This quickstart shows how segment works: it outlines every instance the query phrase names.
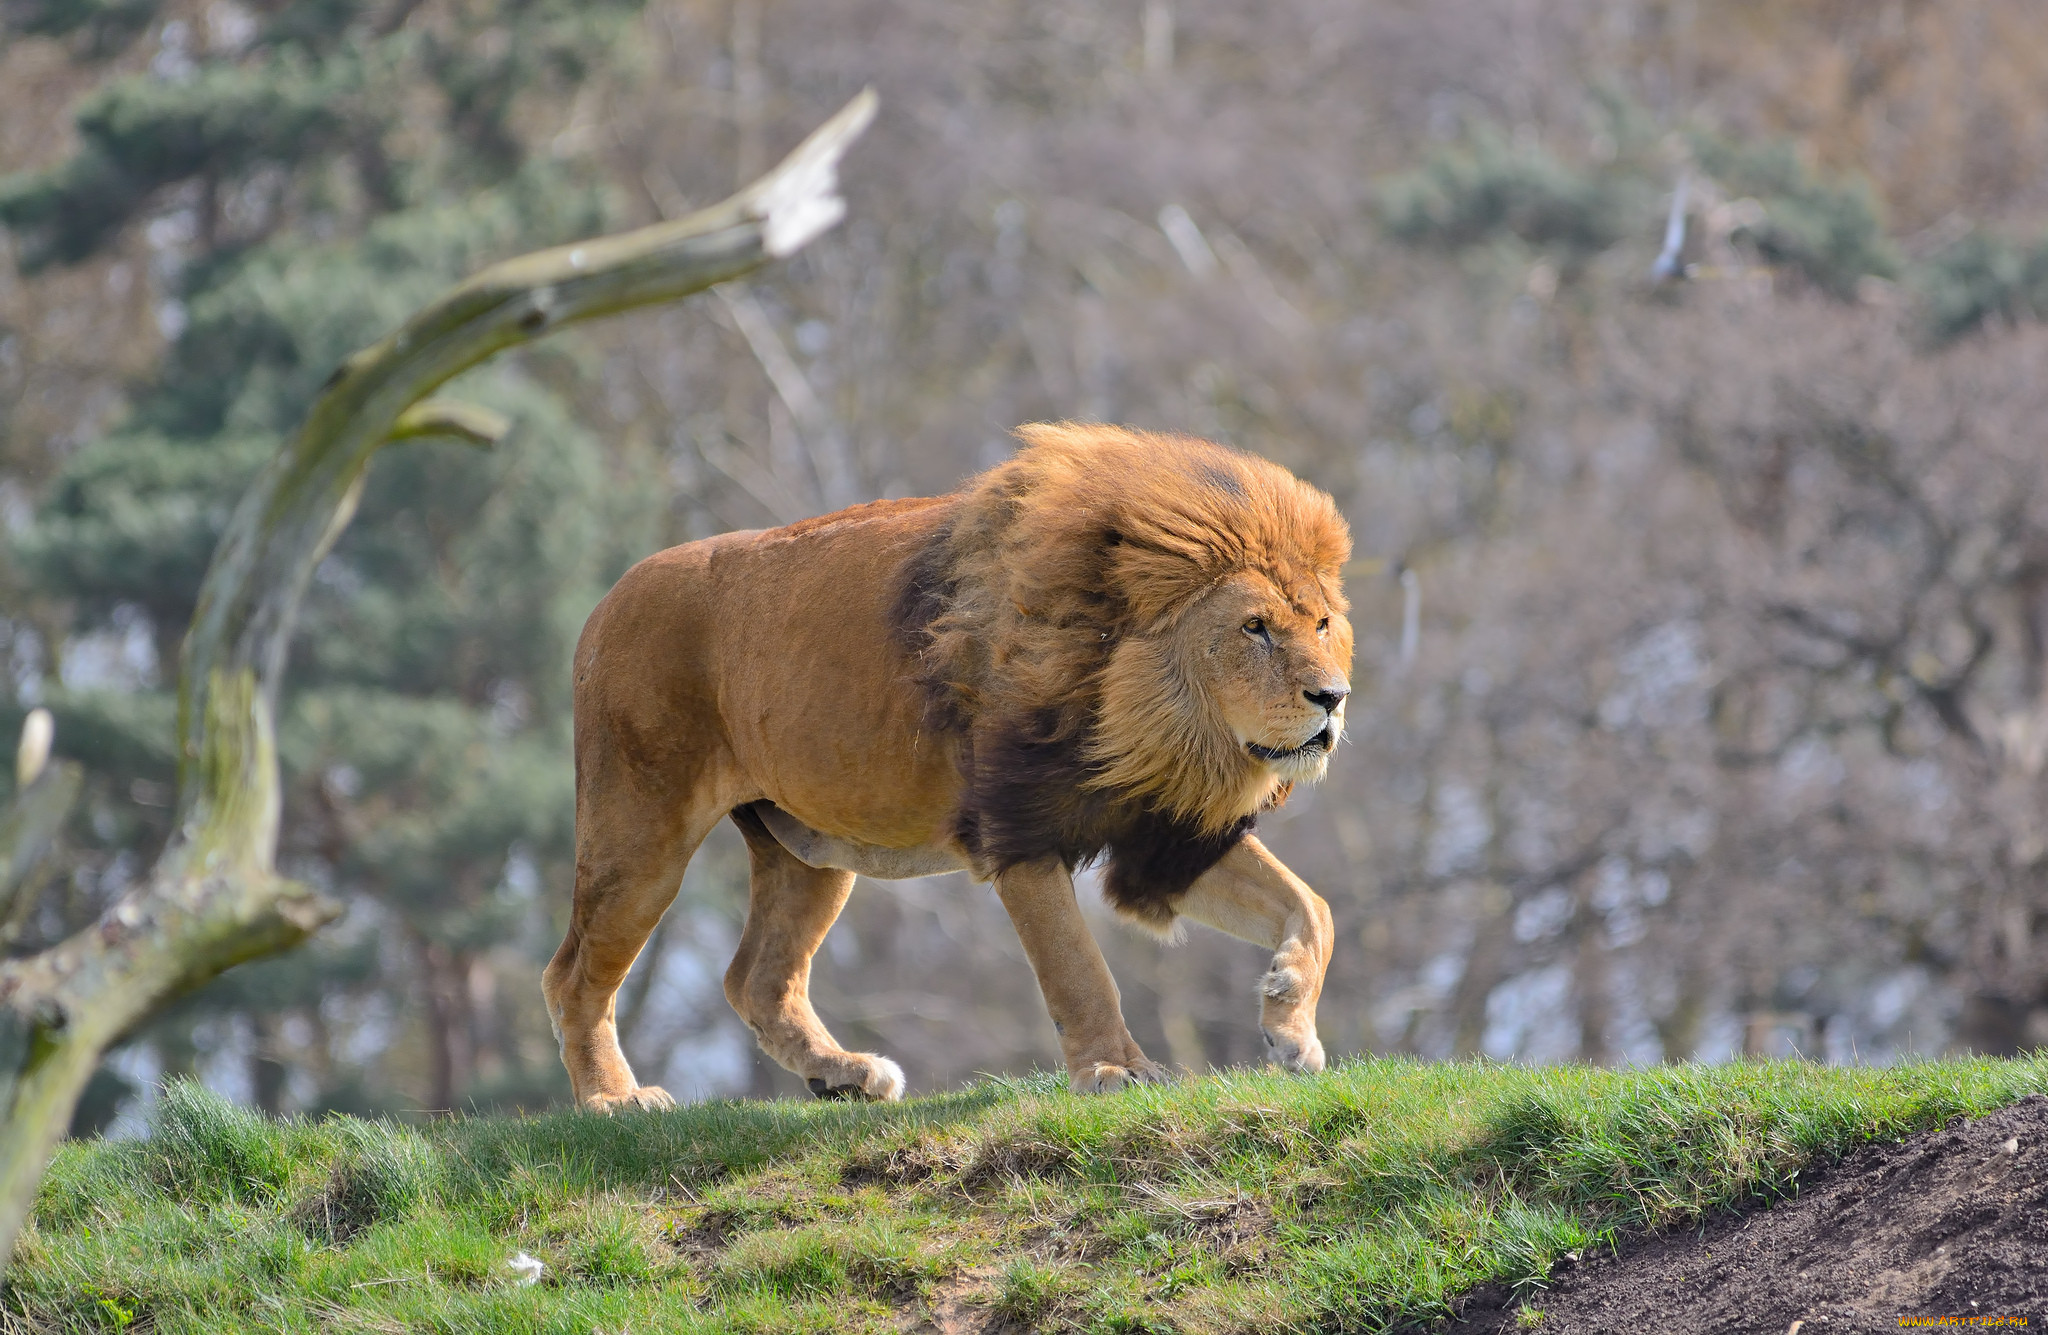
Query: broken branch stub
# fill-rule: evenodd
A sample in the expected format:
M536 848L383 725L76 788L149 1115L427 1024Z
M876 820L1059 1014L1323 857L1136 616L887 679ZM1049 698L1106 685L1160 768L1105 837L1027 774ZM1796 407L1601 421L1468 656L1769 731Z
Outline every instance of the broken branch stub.
M179 775L173 834L150 877L83 931L35 957L0 963L0 1264L10 1253L48 1159L103 1051L168 999L243 961L295 945L339 910L312 889L278 876L273 863L281 808L273 716L293 622L311 573L353 516L369 460L390 440L443 435L489 445L508 428L502 418L473 406L426 398L447 380L498 352L575 323L685 296L794 252L844 216L836 182L839 158L872 119L877 99L865 90L761 179L719 204L674 221L532 253L487 268L428 305L386 338L348 358L316 399L302 428L262 472L238 506L214 554L181 652L177 728Z
M17 756L15 796L0 813L0 945L12 939L19 918L41 883L46 861L82 788L83 770L76 762L60 759L52 763L53 720L48 710L36 708L24 720Z

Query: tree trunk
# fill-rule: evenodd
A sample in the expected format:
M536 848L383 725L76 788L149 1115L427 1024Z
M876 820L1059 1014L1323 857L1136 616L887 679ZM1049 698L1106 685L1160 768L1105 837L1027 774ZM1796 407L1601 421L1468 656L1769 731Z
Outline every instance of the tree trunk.
M444 1114L453 1112L474 1074L474 1028L467 987L470 958L438 942L419 941L429 1043L429 1087L427 1105L429 1112Z
M282 1037L282 1018L275 1013L259 1010L251 1015L254 1047L247 1062L254 1106L268 1115L275 1116L281 1112L289 1069L281 1057Z
M1482 920L1449 1004L1453 1027L1452 1054L1463 1059L1482 1054L1486 1027L1486 1004L1495 987L1505 980L1507 952L1512 942L1513 909L1511 900L1502 892L1498 902L1503 905Z
M103 1052L168 1000L236 964L295 945L340 911L330 900L274 871L280 803L273 715L295 614L312 571L352 517L370 458L389 440L435 433L492 441L506 424L472 407L423 401L437 386L496 353L569 324L687 295L792 253L838 221L845 209L836 192L837 159L873 117L874 97L865 91L766 175L729 199L681 220L523 256L488 268L435 301L382 341L347 358L316 401L304 426L262 473L238 506L214 555L181 653L178 714L179 780L173 834L151 875L82 931L38 956L0 963L0 1263L9 1256L48 1160Z

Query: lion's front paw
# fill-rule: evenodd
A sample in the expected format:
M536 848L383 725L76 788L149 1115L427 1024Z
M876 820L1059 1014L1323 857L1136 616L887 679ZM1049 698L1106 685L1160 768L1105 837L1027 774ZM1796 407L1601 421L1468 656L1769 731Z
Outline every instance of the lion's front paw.
M895 1101L902 1097L906 1087L906 1079L900 1066L890 1059L867 1053L848 1053L831 1061L822 1072L807 1079L807 1084L812 1093L820 1099L849 1099L869 1101Z
M583 1110L607 1116L622 1110L656 1110L673 1109L676 1105L675 1100L663 1088L651 1086L639 1086L625 1093L616 1095L596 1094L582 1100Z
M1164 1066L1138 1055L1126 1065L1106 1063L1092 1063L1070 1068L1070 1089L1077 1094L1111 1093L1134 1084L1168 1083L1173 1077Z
M1304 1036L1291 1036L1268 1027L1262 1027L1261 1032L1268 1051L1269 1059L1290 1071L1298 1073L1315 1073L1323 1070L1326 1063L1324 1050L1318 1036L1311 1030Z

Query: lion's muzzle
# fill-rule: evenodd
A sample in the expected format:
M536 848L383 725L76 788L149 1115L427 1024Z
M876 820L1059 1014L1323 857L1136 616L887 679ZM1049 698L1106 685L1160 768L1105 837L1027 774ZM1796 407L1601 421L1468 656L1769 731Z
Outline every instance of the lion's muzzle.
M1273 748L1247 742L1246 749L1251 755L1270 763L1274 763L1325 755L1334 748L1338 734L1336 721L1332 720L1320 731L1298 746L1291 748Z

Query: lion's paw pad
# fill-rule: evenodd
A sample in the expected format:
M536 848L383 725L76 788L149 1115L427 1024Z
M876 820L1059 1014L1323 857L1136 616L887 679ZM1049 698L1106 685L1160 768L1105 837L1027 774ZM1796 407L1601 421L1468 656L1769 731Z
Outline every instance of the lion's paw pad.
M1070 1071L1070 1089L1077 1094L1111 1093L1131 1085L1169 1082L1171 1073L1157 1063L1141 1058L1129 1065L1098 1063Z
M1318 1037L1312 1033L1304 1040L1277 1033L1270 1029L1262 1028L1261 1033L1268 1051L1269 1059L1290 1071L1298 1073L1315 1073L1323 1070L1326 1063L1324 1049Z
M1298 973L1291 968L1277 967L1261 977L1258 990L1262 997L1279 1002L1299 1002L1306 993L1306 985Z
M844 1068L827 1076L811 1076L805 1082L814 1096L824 1100L893 1101L902 1098L907 1082L900 1066L892 1060L869 1054L852 1054L854 1061L839 1064Z
M662 1088L653 1086L641 1086L621 1095L594 1095L584 1100L583 1106L588 1111L607 1116L620 1111L674 1109L676 1105L675 1099Z

